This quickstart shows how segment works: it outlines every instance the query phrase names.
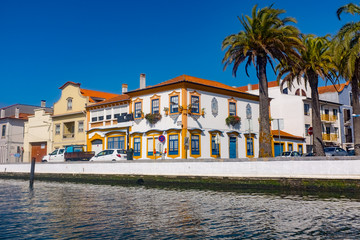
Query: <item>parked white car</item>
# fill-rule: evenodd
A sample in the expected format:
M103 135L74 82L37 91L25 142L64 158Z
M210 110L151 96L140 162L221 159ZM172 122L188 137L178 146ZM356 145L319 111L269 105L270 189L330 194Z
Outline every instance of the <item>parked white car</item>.
M64 162L65 160L64 156L65 150L64 148L58 148L60 149L56 149L51 153L47 155L46 155L42 158L42 162Z
M108 149L100 152L90 159L90 161L114 161L125 160L127 159L127 155L126 150L118 149Z

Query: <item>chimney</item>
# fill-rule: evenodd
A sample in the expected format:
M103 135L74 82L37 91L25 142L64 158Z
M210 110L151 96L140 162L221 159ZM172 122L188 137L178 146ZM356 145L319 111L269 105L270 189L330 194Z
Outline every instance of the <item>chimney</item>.
M248 91L252 90L252 85L250 84L248 84Z
M15 118L19 118L19 108L16 108L15 111Z
M5 109L1 109L0 118L5 118Z
M126 84L122 84L122 94L126 93L128 90L128 85Z
M141 75L140 73L140 89L142 89L146 87L146 75L142 73Z
M44 108L46 107L46 100L41 100L41 107Z

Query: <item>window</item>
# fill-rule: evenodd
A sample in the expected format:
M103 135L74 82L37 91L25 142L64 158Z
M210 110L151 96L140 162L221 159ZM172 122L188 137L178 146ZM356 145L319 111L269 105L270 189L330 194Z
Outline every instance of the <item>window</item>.
M246 137L246 147L247 151L246 153L247 157L253 157L254 155L254 142L253 137Z
M64 123L63 128L63 138L74 138L75 122L66 122L68 123Z
M191 96L191 112L194 113L199 113L199 96Z
M284 88L286 89L283 89L282 93L284 94L288 94L288 88Z
M167 154L172 155L178 155L178 134L174 134L176 135L169 135L169 153Z
M339 135L339 131L338 127L334 127L334 131L336 136L338 137Z
M288 143L288 151L293 151L293 144L292 143Z
M58 135L60 134L60 124L56 124L55 127L55 134Z
M171 97L170 98L170 113L178 113L179 109L178 110L179 101L179 97L177 96L173 96Z
M67 110L72 110L72 98L68 98L67 101Z
M152 102L152 114L159 113L159 99L153 99Z
M324 111L326 115L329 115L329 109L325 109Z
M326 134L330 134L330 127L326 127Z
M2 138L5 138L6 132L6 125L2 125L2 136L1 134Z
M125 137L123 136L119 136L117 137L109 137L108 139L108 143L107 148L110 149L125 149Z
M236 116L236 103L234 102L229 102L229 115L232 116Z
M302 156L303 152L303 146L304 145L300 144L298 146L298 151Z
M211 155L216 156L220 155L219 154L219 137L216 135L211 135Z
M305 124L305 135L308 136L309 135L308 132L309 127L310 129L310 124Z
M136 102L135 105L135 118L141 118L142 116L142 103L140 102Z
M200 150L199 145L200 135L196 134L192 134L191 137L191 155L200 155Z
M147 138L147 145L148 151L147 155L149 156L153 156L154 150L153 138L151 137L152 138Z
M78 124L78 132L83 132L84 130L84 121L79 121Z
M333 109L333 116L337 117L338 111L337 109Z
M135 137L134 140L134 156L140 156L141 154L141 138L139 137Z
M349 99L350 105L353 106L353 101L352 94L350 91Z
M310 115L309 111L310 109L310 105L308 104L304 104L304 115Z

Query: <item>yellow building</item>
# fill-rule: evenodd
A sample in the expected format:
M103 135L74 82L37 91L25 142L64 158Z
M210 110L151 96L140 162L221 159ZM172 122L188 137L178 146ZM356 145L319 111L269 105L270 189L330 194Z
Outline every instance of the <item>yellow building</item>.
M66 145L77 144L86 144L86 126L87 122L86 115L86 106L111 98L118 96L117 94L108 93L90 90L80 88L80 83L68 82L59 88L62 90L60 99L54 104L54 113L52 117L53 123L53 148L60 148Z

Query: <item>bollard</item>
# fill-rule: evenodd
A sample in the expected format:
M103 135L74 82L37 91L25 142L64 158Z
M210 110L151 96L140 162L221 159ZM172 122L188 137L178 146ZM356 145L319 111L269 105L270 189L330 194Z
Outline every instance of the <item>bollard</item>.
M30 178L30 187L32 190L33 186L34 179L35 165L35 160L37 159L33 158L32 157L31 163Z

